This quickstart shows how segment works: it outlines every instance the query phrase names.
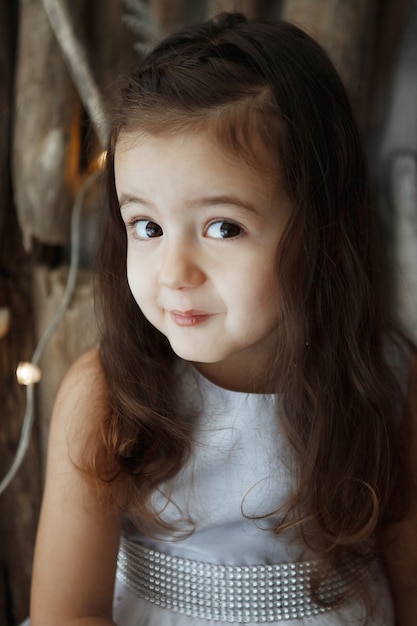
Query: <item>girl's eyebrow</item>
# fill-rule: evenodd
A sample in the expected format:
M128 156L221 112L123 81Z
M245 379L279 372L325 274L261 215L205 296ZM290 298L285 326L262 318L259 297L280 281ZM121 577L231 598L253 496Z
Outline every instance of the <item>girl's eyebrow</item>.
M119 205L121 212L125 209L127 205L132 204L140 204L153 209L154 205L152 203L145 200L139 197L131 195L126 194L122 194L119 199Z
M202 208L210 206L230 205L245 209L255 213L257 213L255 206L251 202L244 200L233 194L229 194L225 195L211 196L206 196L189 201L186 206L190 208Z
M206 196L193 199L185 202L185 207L190 209L197 208L203 208L211 206L230 205L247 210L256 214L259 213L253 203L239 198L238 196L232 194L230 195ZM121 194L119 201L120 210L123 211L128 204L139 204L151 209L156 209L156 206L151 202L140 197L126 194Z

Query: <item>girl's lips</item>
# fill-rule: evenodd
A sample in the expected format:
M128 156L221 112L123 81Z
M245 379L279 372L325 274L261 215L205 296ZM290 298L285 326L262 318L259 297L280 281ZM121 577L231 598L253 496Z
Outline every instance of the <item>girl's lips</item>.
M170 312L171 317L175 324L179 326L184 326L188 327L197 325L202 323L208 319L211 315L211 314L198 311L180 311L174 310Z

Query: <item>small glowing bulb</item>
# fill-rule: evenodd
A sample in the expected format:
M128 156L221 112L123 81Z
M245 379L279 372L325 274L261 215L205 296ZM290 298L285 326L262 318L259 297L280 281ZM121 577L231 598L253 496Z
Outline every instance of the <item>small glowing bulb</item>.
M99 168L102 169L105 167L107 155L107 151L103 151L98 157L97 159L97 163Z
M41 371L39 367L29 362L20 362L17 367L16 374L17 380L19 384L27 386L39 382L41 378Z

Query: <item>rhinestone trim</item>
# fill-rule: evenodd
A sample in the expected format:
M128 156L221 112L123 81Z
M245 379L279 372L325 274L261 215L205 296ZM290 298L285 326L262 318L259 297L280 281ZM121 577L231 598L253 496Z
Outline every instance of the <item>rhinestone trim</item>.
M216 621L246 623L260 623L299 619L316 616L331 610L331 606L325 607L316 604L310 594L311 574L317 569L314 562L310 561L272 565L233 566L213 564L175 557L149 549L123 537L119 548L117 578L138 596L161 607L191 617ZM325 603L333 604L347 588L348 584L337 573L328 576L320 588L320 595ZM364 568L359 562L348 567L351 576L364 576Z

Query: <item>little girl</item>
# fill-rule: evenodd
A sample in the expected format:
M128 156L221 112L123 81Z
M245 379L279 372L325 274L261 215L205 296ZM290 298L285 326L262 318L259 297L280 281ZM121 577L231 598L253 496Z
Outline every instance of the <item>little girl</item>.
M100 347L88 352L69 371L58 394L51 427L46 486L36 548L32 600L32 626L204 626L231 623L307 626L340 625L409 626L417 623L417 518L411 490L416 446L416 396L412 378L414 351L388 329L381 293L364 156L345 91L325 52L308 36L291 24L248 21L240 14L224 15L166 38L143 61L122 92L107 157L108 206L103 207L103 231L97 271L97 295L102 333Z

